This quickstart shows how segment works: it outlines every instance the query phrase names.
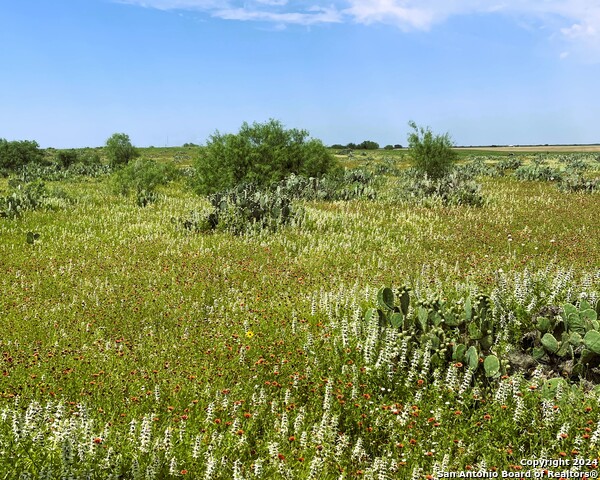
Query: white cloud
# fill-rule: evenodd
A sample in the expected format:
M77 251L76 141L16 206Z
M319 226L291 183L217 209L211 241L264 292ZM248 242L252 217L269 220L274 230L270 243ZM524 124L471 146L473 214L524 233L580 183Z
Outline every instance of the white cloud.
M306 12L276 12L272 11L256 10L245 8L230 8L226 9L213 10L212 15L219 18L229 20L274 22L278 24L287 24L310 25L329 23L338 23L343 21L342 17L339 12L334 9L312 9Z
M166 10L188 10L201 11L215 17L229 20L266 22L282 25L288 24L311 25L347 22L353 22L367 25L379 23L393 25L405 31L416 30L426 31L454 16L477 14L504 15L512 17L518 22L535 20L538 25L546 28L549 37L559 38L571 48L597 51L600 59L600 0L378 0L220 0L113 0L118 2Z
M203 11L214 17L229 20L270 22L280 25L290 24L311 25L342 22L345 18L335 5L320 5L318 1L308 5L303 1L295 1L290 4L290 0L256 0L246 1L236 0L226 1L204 0L113 0L119 2L149 8L154 8L164 10L176 10Z
M428 8L416 7L405 5L409 2L398 2L387 0L368 0L364 1L351 1L351 6L343 12L353 18L356 22L365 24L380 23L389 23L398 25L402 28L411 27L418 29L428 29L434 22L435 13Z
M287 4L289 0L255 0L257 3L266 5L277 6L283 6Z
M228 2L213 0L115 0L116 3L130 4L148 8L153 8L163 10L203 10L207 11L215 8L227 6Z

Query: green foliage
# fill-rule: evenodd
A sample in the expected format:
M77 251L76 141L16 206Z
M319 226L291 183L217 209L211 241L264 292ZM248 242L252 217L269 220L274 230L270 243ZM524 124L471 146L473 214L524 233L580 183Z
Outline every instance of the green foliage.
M344 170L339 169L320 178L307 178L303 176L291 175L277 184L276 189L295 199L314 200L324 200L328 201L341 200L346 201L357 198L364 198L373 199L376 197L375 182L375 176L367 170L361 169Z
M34 232L28 231L26 235L26 243L32 245L40 238L40 234L36 232Z
M299 222L301 209L291 203L295 200L349 200L357 198L367 198L374 199L376 194L373 186L374 174L361 169L343 171L338 170L321 178L309 178L293 174L278 183L267 188L252 184L241 184L231 189L209 195L213 209L207 216L194 211L186 218L174 221L193 231L221 230L241 234L251 230L277 230L280 226Z
M558 188L562 191L567 192L592 192L600 190L600 178L593 179L587 178L580 174L576 173L569 173L569 174L562 176L558 184Z
M45 201L50 195L43 182L38 180L30 183L13 183L11 190L6 196L0 197L0 217L12 219L21 217L22 213L26 211L34 210L43 206Z
M127 195L133 190L136 195L136 201L139 206L145 206L156 201L157 197L155 191L158 186L167 184L178 176L178 169L172 163L159 163L150 159L139 158L120 169L115 172L113 176L113 185L116 191L122 195Z
M589 330L586 334L582 341L585 346L592 352L597 355L600 355L600 334L595 330Z
M360 143L361 144L356 145L356 149L369 150L375 150L379 149L379 144L376 142L368 140L366 140Z
M132 144L128 135L121 133L115 133L108 139L107 139L104 151L111 167L114 167L126 165L132 160L140 156L139 152Z
M558 158L558 162L565 164L565 171L570 174L576 174L580 175L587 171L591 169L590 165L587 160L579 155L563 155Z
M490 298L480 294L472 305L470 297L466 299L463 305L457 303L451 304L436 297L426 300L417 300L414 308L410 310L409 288L404 286L394 295L392 288L384 287L379 290L377 297L377 308L368 308L364 316L366 323L377 321L380 326L380 337L385 337L389 328L397 329L405 343L404 358L412 356L413 352L425 352L431 362L420 373L428 377L435 369L453 367L462 368L463 364L470 370L471 374L490 379L498 378L505 368L491 350L496 341L495 325L492 318ZM479 364L483 363L483 370L479 369ZM396 295L399 301L396 305Z
M442 301L437 296L426 300L417 300L415 307L409 310L407 297L409 289L405 286L396 293L401 303L396 305L394 292L390 287L384 287L379 290L377 297L377 308L368 308L364 314L365 322L377 320L381 328L380 336L385 338L385 330L391 328L399 330L402 338L408 340L406 346L408 356L415 349L419 351L429 351L432 369L454 362L464 364L474 373L479 372L488 379L497 378L510 367L515 371L526 373L528 368L537 363L545 365L554 374L575 380L581 378L599 383L600 377L594 367L600 366L600 325L597 312L587 301L582 300L578 306L568 303L564 304L559 317L538 317L535 329L524 334L518 345L506 349L506 344L502 344L502 338L506 341L506 332L502 333L502 325L498 325L493 313L499 306L493 306L490 297L483 295L476 296L474 304L469 296L462 303ZM478 367L483 362L483 373Z
M279 121L272 119L265 123L243 124L237 134L221 134L217 132L211 136L195 163L197 175L195 185L197 192L201 194L212 193L231 188L238 184L249 183L266 186L280 181L292 173L309 177L321 177L335 167L335 159L321 141L308 138L308 131L293 129L285 129Z
M458 205L481 206L484 204L484 198L481 192L481 186L473 180L471 176L463 171L457 170L449 174L437 179L431 178L426 175L424 176L414 170L405 172L402 183L401 196L410 199L435 204L438 202L444 205Z
M398 176L401 174L401 170L399 169L397 161L394 158L384 157L380 163L375 164L373 170L375 174L380 175Z
M468 176L472 177L485 176L493 177L498 175L498 171L495 166L486 163L485 158L479 157L476 157L470 162L456 168Z
M498 377L501 367L500 363L498 359L495 355L490 355L485 358L483 366L484 366L485 373L488 378L494 378Z
M600 363L600 326L596 310L586 301L582 299L577 306L570 303L563 304L559 315L538 317L535 323L535 330L529 332L524 335L521 344L525 347L522 353L529 356L536 361L548 366L555 372L567 378L581 377L596 382L600 381L600 377L594 370Z
M79 162L84 165L89 166L97 166L102 164L100 155L97 150L93 149L84 149L79 155Z
M108 174L112 172L112 167L99 163L76 163L64 168L56 164L42 165L34 163L30 163L20 168L15 176L18 181L25 182L30 182L38 179L46 181L53 181L72 180L83 177L97 178Z
M75 150L60 150L56 152L56 160L59 165L63 168L67 168L79 161L79 153Z
M421 174L435 180L442 178L451 172L458 157L457 153L452 149L453 143L448 133L441 135L434 135L432 131L428 128L419 127L412 120L409 124L413 131L408 136L409 152L416 170Z
M210 230L225 231L238 235L257 230L264 230L275 231L280 227L299 220L300 209L292 204L292 198L282 189L264 190L253 184L241 184L229 190L210 195L209 200L212 206L212 210L207 216L201 216L194 212L188 218L177 221L185 228L194 231L206 231Z
M43 157L43 153L36 141L8 141L5 139L0 138L0 174L15 170L29 163L37 163L42 161Z
M559 170L548 165L545 159L540 157L534 159L532 163L528 165L522 165L514 171L514 176L518 179L524 181L560 181L562 173Z
M522 161L519 157L513 156L511 153L511 156L506 157L497 162L496 167L497 170L505 174L508 170L515 170L522 166Z
M374 186L375 182L375 176L371 173L363 169L351 169L343 172L343 174L334 174L327 176L321 184L328 193L320 196L319 198L330 200L349 200L362 197L370 199L375 199L376 193Z

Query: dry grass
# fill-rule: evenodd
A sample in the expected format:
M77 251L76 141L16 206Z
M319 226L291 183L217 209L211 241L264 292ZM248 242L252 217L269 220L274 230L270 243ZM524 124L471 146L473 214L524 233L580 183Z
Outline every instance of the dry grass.
M526 146L513 146L491 147L458 147L457 150L463 150L467 151L471 150L501 152L536 152L557 153L566 152L570 153L577 152L600 152L600 144L595 144L591 145L548 145Z

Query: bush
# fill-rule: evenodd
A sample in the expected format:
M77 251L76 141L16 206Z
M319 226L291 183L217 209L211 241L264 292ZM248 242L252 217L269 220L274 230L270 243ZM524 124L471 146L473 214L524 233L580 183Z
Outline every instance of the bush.
M515 170L514 174L517 179L524 181L559 181L562 175L560 171L551 167L545 163L545 160L541 159L535 159L531 165L523 165Z
M15 179L10 179L9 184L11 191L5 196L0 196L0 218L6 218L13 219L21 217L23 212L34 210L41 208L52 209L59 207L70 201L69 197L61 190L48 190L43 182L39 180L27 183L23 183Z
M372 173L362 169L345 170L340 170L328 174L321 178L307 178L303 176L291 175L279 183L276 188L279 191L283 192L288 196L294 199L315 200L350 200L356 198L366 198L373 199L377 196L374 187L375 177Z
M186 229L198 232L211 230L226 231L238 235L252 231L266 229L272 231L297 219L301 210L291 204L293 199L282 189L270 190L263 190L255 184L241 184L231 189L213 194L208 197L213 209L206 215L202 215L197 212L191 212L190 217L177 221ZM176 219L171 219L176 223Z
M85 149L83 153L79 157L79 162L84 165L91 166L97 166L102 164L100 156L98 152L92 149Z
M428 202L439 202L445 205L459 205L482 206L484 203L484 199L481 193L481 186L473 180L473 177L462 171L458 170L437 179L429 178L427 175L423 176L418 172L414 170L405 173L404 186L404 191L400 194L411 199Z
M576 173L571 173L563 177L559 182L558 187L561 191L568 192L592 192L600 190L600 179L587 179L581 175Z
M44 165L31 163L21 167L15 175L19 182L31 182L38 179L46 181L59 181L72 179L80 177L89 177L96 178L111 173L111 167L100 163L96 164L92 164L76 163L71 165L67 168L63 168L56 164Z
M513 156L509 156L500 160L496 165L496 169L504 174L508 170L515 170L522 166L522 161L520 158Z
M111 167L126 165L132 160L140 156L138 150L132 145L128 135L121 133L115 133L106 141L105 152Z
M67 168L76 163L79 162L79 156L77 151L73 150L60 150L56 152L56 160L59 165L63 168Z
M0 139L0 171L7 173L23 166L29 163L38 163L42 161L43 157L43 151L39 147L38 143L34 141L8 141L5 139Z
M411 121L408 125L415 131L408 136L409 150L415 170L433 180L442 178L450 172L453 168L457 158L457 153L452 149L453 144L449 134L439 135L434 135L429 128L418 127L415 122Z
M253 184L240 184L231 189L211 194L209 198L213 209L206 215L193 210L188 218L172 220L185 228L196 232L213 230L228 231L238 235L249 231L266 229L272 231L283 225L298 223L302 209L292 204L293 200L348 200L360 197L375 198L375 191L373 187L375 176L370 172L360 169L344 171L340 169L321 178L308 177L292 174L278 183L266 188Z
M121 169L115 172L113 179L113 185L118 193L125 195L129 194L131 190L135 191L138 206L144 206L157 200L157 196L154 190L160 185L164 185L176 178L178 174L177 168L171 164L165 164L150 160L140 158Z
M321 141L314 139L308 139L308 131L293 129L286 130L279 121L272 119L263 124L255 123L251 125L244 123L237 134L221 134L217 132L210 137L205 148L201 153L195 164L197 174L195 186L198 193L205 194L227 189L242 183L253 183L264 186L279 182L291 173L312 177L321 177L335 166L335 159Z
M565 164L565 171L571 174L580 175L586 171L590 169L590 165L582 158L578 156L572 155L565 155L559 157L559 162Z
M373 168L374 174L381 175L398 176L401 174L401 170L398 166L397 161L393 158L387 158L383 159L381 163L376 163Z
M460 166L459 169L464 173L469 176L475 177L480 176L497 176L499 173L495 166L490 165L486 163L484 158L480 157L476 157L470 162Z

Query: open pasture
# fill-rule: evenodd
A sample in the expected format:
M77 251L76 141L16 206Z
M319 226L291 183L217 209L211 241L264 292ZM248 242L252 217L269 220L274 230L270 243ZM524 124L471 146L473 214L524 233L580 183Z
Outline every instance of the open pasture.
M69 198L55 210L34 210L15 220L0 219L0 478L429 478L445 471L490 470L520 472L522 459L596 460L600 454L600 396L593 384L570 381L552 391L545 370L532 367L520 372L503 364L502 377L477 376L458 360L432 369L428 345L413 348L407 359L402 334L364 318L368 308L378 306L378 291L382 286L411 287L411 312L416 315L419 300L442 299L461 308L480 294L490 295L498 345L492 349L500 359L531 329L539 309L585 300L593 306L600 297L600 204L598 193L563 193L550 182L519 181L511 176L482 178L485 205L478 207L416 204L395 198L396 176L381 175L377 200L305 201L302 224L239 236L227 233L193 234L173 221L193 210L207 210L207 201L191 192L182 180L159 189L159 201L142 209L131 199L114 195L106 176L46 183L61 188ZM386 153L342 160L353 166L381 162ZM160 160L168 161L169 152L160 150ZM28 243L28 231L40 235ZM405 158L397 154L399 170Z

